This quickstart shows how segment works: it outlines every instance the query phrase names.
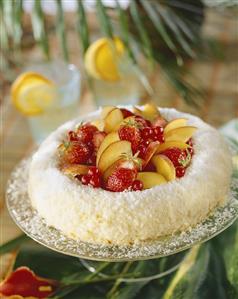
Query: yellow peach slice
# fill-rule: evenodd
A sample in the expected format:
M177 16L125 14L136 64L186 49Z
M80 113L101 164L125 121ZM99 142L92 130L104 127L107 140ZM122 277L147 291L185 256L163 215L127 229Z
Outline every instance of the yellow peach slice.
M155 165L156 169L157 172L165 177L166 180L169 181L174 180L176 177L176 171L174 166L170 159L164 155L160 154L159 155L155 155L152 159L152 163Z
M181 127L171 130L165 134L164 133L165 139L165 141L177 141L186 142L190 139L197 129L196 127L190 126L184 126L186 127Z
M133 108L133 113L139 116L143 116L143 114L142 110L138 108L135 106Z
M160 113L157 106L156 105L152 103L149 103L144 105L144 110L143 108L142 113L143 117L151 121L153 121L156 117L160 116Z
M116 161L121 158L123 154L125 154L132 155L131 144L130 142L124 140L120 140L110 144L102 153L98 162L98 166L99 170L103 173L106 169Z
M114 109L110 112L109 112L104 121L105 121L105 125L104 130L106 133L110 133L110 132L114 131L116 126L123 121L123 114L120 109L116 108L117 109Z
M163 184L167 182L165 178L162 175L155 172L139 172L137 176L137 179L141 181L143 184L143 189L148 189L158 185Z
M183 118L177 118L179 119L175 119L169 122L168 123L165 127L164 129L164 133L166 134L171 130L172 130L176 128L183 127L187 125L187 119Z
M89 169L89 166L85 165L77 164L72 164L70 165L64 165L61 170L64 174L72 176L81 175L87 174Z
M102 120L103 119L107 118L106 117L109 113L110 112L115 109L117 108L114 106L104 106L103 108L102 106L101 115Z
M96 163L97 166L98 164L99 160L102 153L109 145L115 142L120 140L118 133L119 132L112 132L110 133L105 137L100 146L97 152Z
M91 124L95 126L99 131L104 131L104 127L105 125L104 120L100 119L95 119L97 120L91 121Z
M166 142L159 145L157 150L156 153L157 154L161 153L167 149L169 148L173 148L186 149L190 146L184 142L178 141L166 141Z

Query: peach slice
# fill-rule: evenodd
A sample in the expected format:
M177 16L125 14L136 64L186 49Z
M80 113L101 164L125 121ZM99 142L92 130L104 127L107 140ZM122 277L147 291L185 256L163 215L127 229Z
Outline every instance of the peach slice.
M91 124L95 126L99 131L104 131L104 127L105 125L104 120L100 119L96 119L96 120L91 121Z
M168 181L174 180L176 177L176 171L174 166L170 159L164 155L160 154L157 155L156 155L152 158L152 162L155 166L156 167L156 171L164 177Z
M120 159L123 154L125 154L132 155L131 144L130 142L124 140L120 140L110 144L102 153L98 162L98 167L99 169L102 173L110 166L116 161Z
M135 106L133 108L133 113L139 116L143 116L143 114L142 110Z
M187 119L183 118L177 118L179 119L175 119L169 122L168 123L165 127L164 130L165 135L167 133L171 130L181 127L183 127L187 125Z
M164 127L167 125L167 121L161 116L157 116L153 121L153 123L152 121L153 126L157 126Z
M113 110L117 108L114 106L104 106L103 108L102 106L101 114L101 118L104 119L105 119L108 114Z
M165 141L177 141L186 142L190 139L197 129L196 127L190 126L186 126L177 128L171 130L165 134L164 133L165 139Z
M163 184L167 182L165 178L162 175L155 172L139 172L137 175L137 179L141 181L143 184L143 189L148 189L158 185Z
M151 121L153 121L156 117L160 116L160 113L157 106L156 105L152 103L149 103L144 105L144 110L143 108L142 113L143 117Z
M143 161L142 169L144 169L149 162L153 156L157 151L159 147L160 143L158 141L154 141L149 144L147 148L144 156Z
M178 141L167 141L164 143L160 144L156 152L156 154L158 154L164 151L169 148L173 148L186 149L190 146L184 142Z
M110 133L110 132L114 131L118 124L122 122L123 120L123 114L120 109L116 108L109 112L104 121L105 121L105 125L104 130L106 133Z
M89 169L89 166L85 165L77 164L72 164L70 165L64 165L61 170L64 174L72 176L81 175L87 174Z
M98 164L99 160L102 153L109 145L115 142L120 140L118 133L119 132L112 132L110 133L105 137L100 146L97 152L96 163L97 166Z

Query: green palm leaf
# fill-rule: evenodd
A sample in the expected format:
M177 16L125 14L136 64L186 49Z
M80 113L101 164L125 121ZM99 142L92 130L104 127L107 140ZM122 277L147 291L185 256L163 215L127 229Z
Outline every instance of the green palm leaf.
M63 54L64 59L68 62L69 58L67 44L65 30L65 25L63 9L61 0L56 0L57 6L57 16L56 27L58 36Z

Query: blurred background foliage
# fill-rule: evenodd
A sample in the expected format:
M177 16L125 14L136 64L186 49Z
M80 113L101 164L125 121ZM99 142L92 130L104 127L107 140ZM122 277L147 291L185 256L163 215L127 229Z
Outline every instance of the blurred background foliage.
M200 56L222 58L222 54L219 50L219 45L213 41L205 40L200 33L204 19L204 11L206 6L211 6L215 9L229 9L233 11L237 1L228 1L222 0L218 1L186 0L179 1L173 0L130 0L127 5L122 5L123 1L115 0L113 8L100 0L96 0L93 6L95 13L97 26L100 30L100 35L111 38L117 34L123 40L130 60L139 69L143 69L141 62L143 57L151 72L158 64L164 77L188 104L195 104L197 98L201 98L202 91L184 78L189 62ZM61 56L65 61L70 61L70 51L67 39L68 28L65 19L64 9L62 0L53 0L56 9L54 18L49 18L43 9L42 0L34 0L30 19L26 18L23 6L23 0L0 0L1 67L2 71L6 71L12 66L22 64L21 55L22 49L36 43L43 51L45 59L51 59L51 48L49 40L49 36L56 35L61 51ZM74 29L77 33L81 48L81 59L95 37L91 37L89 25L92 15L88 12L87 5L90 1L76 0ZM148 93L154 92L147 88ZM142 75L143 71L137 71Z

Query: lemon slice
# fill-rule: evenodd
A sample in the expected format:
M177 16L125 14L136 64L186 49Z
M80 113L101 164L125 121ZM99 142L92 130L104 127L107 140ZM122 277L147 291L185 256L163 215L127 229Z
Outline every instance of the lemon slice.
M85 67L88 73L94 78L109 81L115 81L120 80L120 76L118 68L118 63L124 53L124 45L122 41L116 36L113 41L106 38L102 38L98 40L91 44L87 51L85 55Z
M21 112L26 115L35 115L43 113L48 107L50 107L55 100L57 95L57 90L55 85L52 81L37 73L31 72L27 72L20 75L14 82L11 89L11 94L12 100L17 109Z

